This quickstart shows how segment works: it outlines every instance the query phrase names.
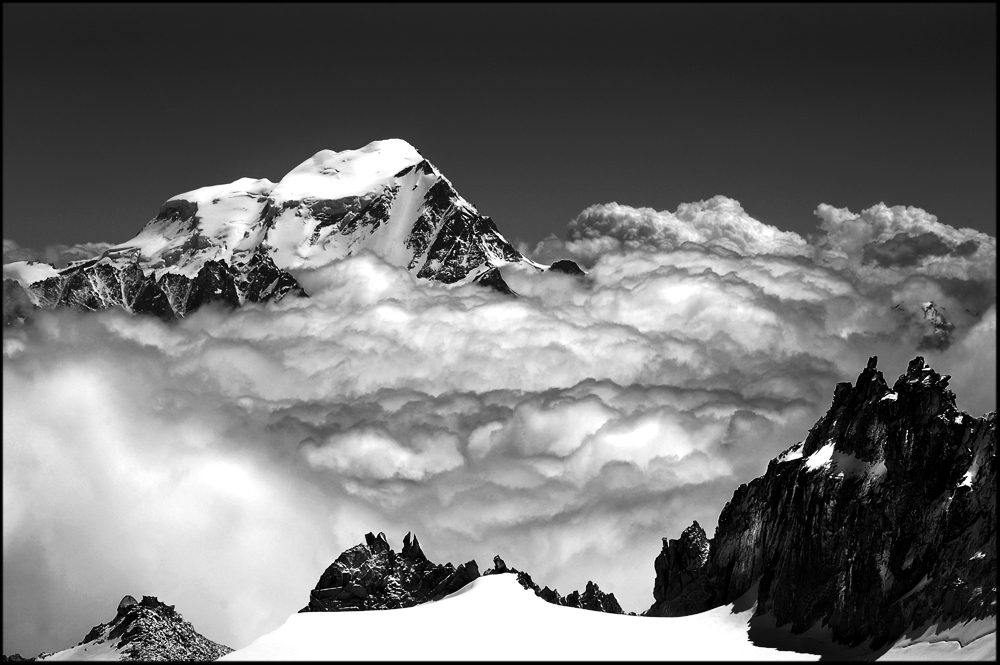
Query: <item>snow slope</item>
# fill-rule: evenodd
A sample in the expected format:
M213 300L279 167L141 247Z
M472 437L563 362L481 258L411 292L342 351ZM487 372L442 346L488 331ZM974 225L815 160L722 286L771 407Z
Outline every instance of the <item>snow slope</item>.
M885 653L876 660L883 661L900 661L917 660L922 661L951 660L996 660L996 616L983 620L974 620L936 632L937 626L933 625L914 638L904 637L899 640Z
M88 642L58 652L37 660L52 661L122 661L122 653L117 649L112 641L98 643Z
M441 600L403 609L357 612L300 613L291 616L283 626L219 660L743 660L817 660L818 656L758 647L748 641L747 626L753 607L734 614L730 605L696 615L676 618L656 618L609 614L549 604L520 586L513 574L499 574L479 578L456 593Z

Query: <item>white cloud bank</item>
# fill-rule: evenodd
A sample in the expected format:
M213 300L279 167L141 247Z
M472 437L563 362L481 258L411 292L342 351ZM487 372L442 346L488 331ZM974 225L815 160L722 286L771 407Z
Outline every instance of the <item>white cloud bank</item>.
M736 486L762 473L769 459L801 438L829 405L837 381L854 380L872 354L891 382L918 351L951 379L961 407L977 415L995 409L996 240L978 232L950 228L919 209L877 206L860 215L820 205L818 235L808 240L752 220L732 199L718 197L665 214L613 205L591 207L570 224L568 241L546 239L533 259L575 258L590 268L587 277L506 271L517 300L474 285L455 287L423 282L367 253L297 276L311 297L224 311L210 306L173 325L114 311L91 314L50 310L4 332L4 653L32 654L75 644L94 623L107 620L124 594L157 594L211 638L237 648L279 625L308 600L308 592L328 563L370 531L385 531L397 547L407 530L417 532L431 560L488 564L495 552L542 583L566 593L593 578L632 612L652 603L653 563L663 536L674 537L695 518L710 531ZM955 325L950 345L919 351L932 329L920 307L932 299Z

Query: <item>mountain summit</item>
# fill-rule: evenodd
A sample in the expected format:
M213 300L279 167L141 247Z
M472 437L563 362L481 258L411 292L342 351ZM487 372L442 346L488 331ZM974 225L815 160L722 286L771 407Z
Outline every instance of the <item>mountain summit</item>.
M22 658L18 653L3 660L87 660L162 661L168 660L199 661L214 660L234 650L206 638L195 630L190 622L185 621L172 605L166 605L154 596L145 596L139 601L127 594L119 602L115 616L110 621L94 626L78 645L52 654L43 652L34 658Z
M303 293L290 271L319 267L367 249L419 278L451 283L478 281L504 292L497 267L518 262L537 270L545 268L525 258L501 235L493 222L457 193L450 181L408 143L399 138L373 142L360 149L338 152L323 150L290 171L278 184L265 179L241 178L229 184L205 187L171 197L133 239L110 248L97 258L74 262L60 270L43 263L23 262L4 265L4 275L24 288L31 302L38 307L68 306L89 311L118 306L134 313L152 313L167 319L184 315L209 301L220 301L234 307L249 301L277 300L290 293Z

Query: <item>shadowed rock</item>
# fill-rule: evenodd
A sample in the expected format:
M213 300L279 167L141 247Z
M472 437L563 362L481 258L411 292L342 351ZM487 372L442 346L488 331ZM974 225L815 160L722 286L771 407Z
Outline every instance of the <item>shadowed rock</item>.
M310 595L309 604L300 612L321 611L375 610L407 607L442 598L462 588L481 575L474 559L455 568L451 563L440 565L427 560L415 535L408 533L404 539L402 551L397 554L388 543L384 534L367 533L363 543L346 550L324 572Z
M624 614L623 610L613 595L602 592L597 585L589 580L584 592L574 591L564 597L554 590L547 587L542 588L532 580L530 575L517 569L508 567L500 555L495 555L493 569L486 571L483 575L503 574L508 573L516 575L519 584L527 590L533 591L535 595L552 604L615 614Z
M571 275L586 275L585 271L580 268L578 264L571 260L560 260L552 263L548 270L555 272L560 272Z
M766 474L738 488L722 512L704 557L701 529L693 525L677 540L667 542L656 562L655 602L646 614L661 616L692 614L733 602L757 584L757 617L767 616L797 635L821 622L829 627L833 641L853 647L867 642L874 651L916 626L984 618L996 615L996 501L995 412L978 419L958 410L946 376L936 373L918 356L889 389L873 356L854 384L838 383L831 408L810 431L806 439L770 461Z

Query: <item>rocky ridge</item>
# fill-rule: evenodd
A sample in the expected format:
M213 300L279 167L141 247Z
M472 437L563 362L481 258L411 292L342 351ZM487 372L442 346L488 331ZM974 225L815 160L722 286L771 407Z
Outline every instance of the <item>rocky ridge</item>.
M344 551L324 572L310 594L309 604L299 612L370 610L402 608L436 600L457 591L480 576L478 564L473 560L456 567L449 563L441 565L429 561L423 552L415 535L409 533L404 537L402 550L398 553L389 545L384 534L367 533L364 542ZM539 587L528 574L508 567L499 556L494 556L494 568L485 571L483 575L510 573L516 575L520 585L552 604L617 614L624 614L613 594L605 594L594 582L589 582L584 592L575 591L566 596L546 587Z
M384 534L367 533L364 542L346 550L324 571L310 595L308 604L299 612L311 612L390 609L407 607L439 599L460 589L480 576L478 565L472 560L456 567L449 562L443 565L432 563L425 556L416 537L409 533L404 537L402 551L397 554L388 543Z
M592 581L588 581L584 593L575 590L566 596L559 595L558 590L551 589L547 586L541 587L531 579L530 575L514 568L509 568L500 556L496 555L494 559L494 568L484 571L483 576L508 573L516 575L519 584L527 590L533 591L535 595L552 604L614 614L625 614L613 593L607 594L600 590L599 586Z
M855 384L837 384L832 406L803 440L771 461L764 475L739 487L721 514L713 539L695 522L676 539L666 540L655 564L654 604L644 613L651 616L683 616L731 603L758 584L756 617L770 616L796 635L818 624L828 628L834 642L850 646L867 645L874 651L909 630L932 622L967 621L996 615L996 413L978 419L958 410L946 376L938 374L917 356L890 389L873 356Z
M143 596L141 602L127 594L120 602L115 615L110 621L94 626L77 646L55 654L44 652L33 658L24 658L17 654L2 657L6 660L47 660L51 655L70 660L91 659L116 659L126 661L211 661L231 652L231 648L212 641L199 634L171 605L166 605L153 596Z

